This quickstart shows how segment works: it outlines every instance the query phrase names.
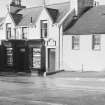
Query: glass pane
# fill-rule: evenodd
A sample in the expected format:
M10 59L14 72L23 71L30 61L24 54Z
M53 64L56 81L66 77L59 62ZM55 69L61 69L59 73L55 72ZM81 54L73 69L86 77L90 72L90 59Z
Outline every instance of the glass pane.
M41 66L41 49L39 48L33 48L33 67L36 68L40 68Z

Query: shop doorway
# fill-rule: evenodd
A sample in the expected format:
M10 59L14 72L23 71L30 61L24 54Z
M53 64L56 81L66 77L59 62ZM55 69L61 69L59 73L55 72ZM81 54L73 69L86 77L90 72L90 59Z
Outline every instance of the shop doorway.
M55 72L55 49L53 48L49 48L48 51L48 72Z
M19 71L26 71L24 70L25 68L25 59L26 49L25 48L21 48L20 50L19 48L18 57L18 67Z

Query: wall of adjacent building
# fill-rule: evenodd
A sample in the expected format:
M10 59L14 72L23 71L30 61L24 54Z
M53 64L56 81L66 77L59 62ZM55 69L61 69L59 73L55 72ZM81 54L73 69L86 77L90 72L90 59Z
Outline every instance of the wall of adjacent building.
M80 50L72 50L72 35L64 35L63 40L63 64L64 70L71 71L104 71L105 69L105 35L101 35L101 49L98 51L92 50L92 35L80 35Z

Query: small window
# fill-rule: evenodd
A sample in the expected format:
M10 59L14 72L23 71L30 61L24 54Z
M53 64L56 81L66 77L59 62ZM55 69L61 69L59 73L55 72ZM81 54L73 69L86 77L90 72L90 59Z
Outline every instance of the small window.
M22 27L22 39L27 39L27 27Z
M78 35L74 35L76 36L72 36L72 49L75 50L79 50L80 48L80 36Z
M93 35L92 38L93 43L92 44L92 49L95 50L100 50L101 46L101 36L99 35Z
M7 65L9 66L13 66L13 49L11 48L7 48Z
M6 31L7 39L11 39L11 25L12 24L8 23L6 25Z
M48 21L46 20L41 20L41 38L46 38L48 34Z

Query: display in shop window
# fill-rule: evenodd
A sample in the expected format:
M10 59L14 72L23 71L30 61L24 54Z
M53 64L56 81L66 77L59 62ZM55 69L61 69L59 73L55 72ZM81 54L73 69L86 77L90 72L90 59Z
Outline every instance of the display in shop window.
M33 48L33 68L35 68L40 69L41 65L41 49L39 48Z
M7 65L9 66L13 66L13 49L11 48L7 48Z

